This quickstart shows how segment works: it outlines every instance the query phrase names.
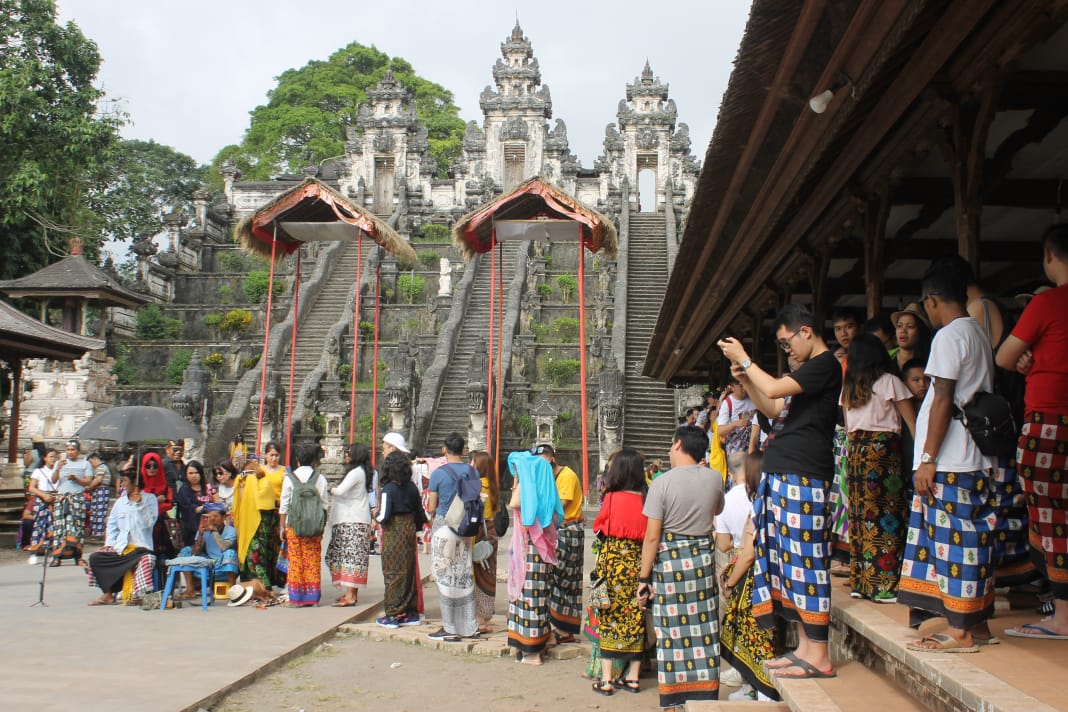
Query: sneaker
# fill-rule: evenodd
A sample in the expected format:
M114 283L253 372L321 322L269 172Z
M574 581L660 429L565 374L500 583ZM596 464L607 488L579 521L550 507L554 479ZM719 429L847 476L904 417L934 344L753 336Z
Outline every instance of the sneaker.
M455 642L460 640L460 637L454 634L446 632L444 628L439 628L439 629L427 635L429 639L442 641Z
M395 629L399 628L400 624L397 616L391 616L387 615L379 618L375 621L378 625L386 628Z
M397 620L400 626L419 626L422 622L418 615L413 616L406 613L397 616Z
M735 668L730 668L720 673L720 683L727 686L734 687L740 687L745 683L740 673Z
M863 594L857 591L851 591L850 593L850 597L855 599L859 599L863 598Z
M481 640L482 636L481 632L476 630L473 634L465 636L461 636L465 639L477 640Z
M751 685L745 684L738 690L728 696L728 701L756 701L756 692Z
M891 593L883 591L876 594L871 598L875 603L884 604L892 604L897 602L897 596Z

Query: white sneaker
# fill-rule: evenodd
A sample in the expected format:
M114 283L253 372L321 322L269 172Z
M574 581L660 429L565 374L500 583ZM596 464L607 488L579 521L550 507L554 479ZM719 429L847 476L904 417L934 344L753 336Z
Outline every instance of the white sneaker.
M734 687L740 687L745 684L741 675L735 668L730 668L720 673L720 683L727 686Z
M775 700L761 692L758 691L756 699L757 701L766 702L774 702Z
M750 684L745 684L738 690L728 696L728 701L756 701L756 693Z

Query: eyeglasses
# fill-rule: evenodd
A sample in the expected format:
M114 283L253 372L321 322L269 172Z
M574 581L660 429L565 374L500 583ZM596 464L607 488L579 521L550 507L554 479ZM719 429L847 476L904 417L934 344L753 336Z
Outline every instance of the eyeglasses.
M780 349L781 349L785 352L790 352L791 348L790 341L800 333L800 328L784 340L779 340L777 343Z
M158 465L154 462L150 462L145 465L145 469L158 469Z

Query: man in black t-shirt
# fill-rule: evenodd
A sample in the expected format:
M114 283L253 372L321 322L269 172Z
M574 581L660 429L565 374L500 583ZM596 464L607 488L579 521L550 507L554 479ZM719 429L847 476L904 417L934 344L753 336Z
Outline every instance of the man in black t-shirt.
M753 363L738 340L726 337L717 344L732 363L732 374L743 384L755 406L771 420L780 416L789 397L789 409L781 428L763 456L764 479L754 506L757 541L754 573L753 614L763 627L773 627L775 615L798 623L799 645L794 652L766 663L774 675L786 678L834 677L835 673L828 655L830 588L828 573L830 546L826 528L827 496L834 472L832 442L842 381L841 365L825 343L812 314L802 306L788 305L778 313L775 323L777 343L801 365L792 373L777 379Z

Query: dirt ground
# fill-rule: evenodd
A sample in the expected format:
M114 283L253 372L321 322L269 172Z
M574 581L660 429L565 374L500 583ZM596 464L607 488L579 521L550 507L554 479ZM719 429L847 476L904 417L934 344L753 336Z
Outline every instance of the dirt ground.
M647 710L659 707L655 677L643 677L640 694L617 691L610 699L592 692L591 681L581 677L588 663L586 656L568 660L548 660L540 667L513 663L513 659L457 655L394 641L375 642L358 636L334 641L318 651L292 661L286 667L235 693L214 708L213 712L362 710L400 712L469 712L474 708L508 711L547 710L594 710L610 708L614 711Z

